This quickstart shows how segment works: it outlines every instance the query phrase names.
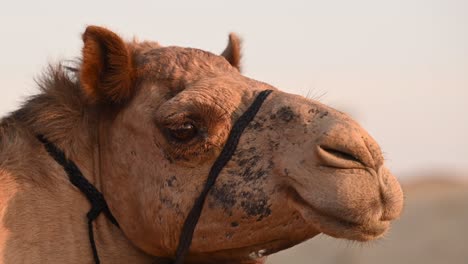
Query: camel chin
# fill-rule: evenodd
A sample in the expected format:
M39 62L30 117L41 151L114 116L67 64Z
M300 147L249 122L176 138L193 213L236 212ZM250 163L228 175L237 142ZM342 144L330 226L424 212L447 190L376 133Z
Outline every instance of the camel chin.
M280 239L271 241L255 245L251 245L239 248L223 249L223 250L193 254L188 258L187 263L195 264L202 263L210 264L221 263L229 264L230 263L246 263L264 263L267 256L292 247L303 242L303 240ZM309 233L309 238L312 238L316 235L321 234L318 232L314 235Z

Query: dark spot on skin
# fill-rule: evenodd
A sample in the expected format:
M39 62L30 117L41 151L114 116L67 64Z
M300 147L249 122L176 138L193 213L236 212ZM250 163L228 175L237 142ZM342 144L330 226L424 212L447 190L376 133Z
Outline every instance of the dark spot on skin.
M239 165L244 168L241 173L241 175L245 181L253 181L263 179L267 176L267 171L260 166L259 165L261 158L260 156L254 156L249 159L239 160Z
M232 182L228 182L221 185L221 187L216 186L216 185L213 187L211 192L216 200L217 200L226 211L230 212L231 208L236 204L235 193L234 191L236 187L236 184Z
M131 155L134 156L136 156L136 152L135 151L131 151Z
M161 198L161 199L160 201L167 206L171 208L173 207L171 201L169 199L165 198Z
M233 175L235 175L239 172L237 170L233 169L228 169L226 170L228 174Z
M254 178L252 170L252 164L247 164L249 165L243 166L245 167L243 171L241 172L241 176L247 181L252 181Z
M264 190L263 185L274 166L271 155L261 152L255 147L239 148L231 159L231 166L226 168L226 172L229 174L227 182L220 182L214 186L211 192L213 196L213 203L209 202L208 206L221 206L228 214L232 215L234 210L243 210L245 214L241 219L245 219L253 218L260 221L271 214L269 196ZM240 224L237 222L232 222L231 227L236 227Z
M269 151L274 152L272 151L277 151L279 148L280 143L276 141L270 140L268 144L269 148L270 146Z
M179 204L175 203L170 199L166 197L161 197L160 200L160 202L168 208L173 209L178 215L182 215L182 213L179 207Z
M321 114L321 111L319 109L315 108L312 108L308 110L308 114L311 114L313 118L314 117L319 115L323 115L324 113ZM325 116L329 114L328 113L326 110L325 114L326 112ZM322 117L324 116L320 117L320 118L324 118Z
M271 169L269 170L273 169L274 165L274 163L272 159L270 158L268 161L268 169Z
M281 108L280 108L278 112L277 113L278 117L282 120L286 122L289 122L294 119L295 115L294 113L289 106L285 106Z
M239 171L231 170L235 174L239 174L247 181L256 180L264 177L268 173L263 169L261 168L261 164L262 156L256 154L256 147L252 147L247 150L239 150L237 154L231 159L236 162L241 170Z
M245 198L247 198L241 202L241 206L244 210L248 216L254 217L255 216L257 217L257 221L261 221L264 218L270 215L271 213L270 205L268 203L268 198L265 193L261 192L259 193L245 192L241 192L241 196Z
M163 153L166 160L168 160L171 165L173 162L174 162L170 155L166 152L164 151Z
M252 153L256 151L256 148L255 147L251 147L247 149L241 149L237 150L234 156L233 155L233 159L239 158L237 157L240 156L242 157L248 155L250 153Z
M261 131L263 127L263 123L261 123L256 121L252 121L251 124L249 124L248 128L251 129L258 130L256 131Z
M255 173L255 178L261 178L267 174L267 172L263 170L260 170Z
M284 168L284 172L286 176L289 176L289 169L288 168Z
M249 157L241 159L238 162L239 166L243 167L246 166L252 166L258 163L261 159L262 158L258 155L254 155Z
M329 114L329 113L330 112L326 111L322 113L321 113L319 117L321 118L321 119Z
M175 182L176 182L176 178L175 176L171 176L170 178L166 180L166 182L167 186L172 187L173 187Z
M270 117L270 119L276 119L276 114L272 114Z
M251 121L247 128L250 129L256 130L257 131L261 131L265 128L265 124L267 120L267 118L263 116L260 116Z

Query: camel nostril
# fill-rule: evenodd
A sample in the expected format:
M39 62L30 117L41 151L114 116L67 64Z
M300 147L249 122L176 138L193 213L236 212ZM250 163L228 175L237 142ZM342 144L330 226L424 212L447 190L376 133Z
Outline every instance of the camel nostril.
M355 168L360 168L365 167L365 163L360 159L354 155L351 151L345 151L347 150L333 148L326 146L318 146L317 153L323 164L323 165L336 168L342 168L346 169Z
M351 154L350 153L339 150L326 147L322 147L323 150L339 158L351 161L359 162L362 163L360 160Z

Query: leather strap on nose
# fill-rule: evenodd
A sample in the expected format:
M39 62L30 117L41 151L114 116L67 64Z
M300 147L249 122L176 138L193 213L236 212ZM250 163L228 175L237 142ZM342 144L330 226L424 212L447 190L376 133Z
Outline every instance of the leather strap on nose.
M208 193L214 184L221 171L231 158L235 151L242 133L258 112L264 101L273 90L264 90L258 94L254 101L244 113L238 119L233 126L223 149L218 157L212 166L203 189L195 201L193 206L184 223L180 237L178 246L173 264L183 264L185 258L188 253L192 240L194 231L200 217L206 197Z

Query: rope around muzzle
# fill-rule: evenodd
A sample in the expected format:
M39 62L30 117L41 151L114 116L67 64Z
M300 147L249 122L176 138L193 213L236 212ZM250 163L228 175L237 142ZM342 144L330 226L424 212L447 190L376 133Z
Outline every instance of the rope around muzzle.
M239 118L234 124L223 149L211 168L204 186L200 194L197 198L183 225L175 258L172 264L183 264L185 259L188 254L192 240L194 231L200 217L207 195L212 187L215 183L217 178L224 167L229 161L235 152L241 136L247 126L255 117L265 100L273 90L264 90L257 95L254 101L244 113ZM59 164L62 166L68 177L70 182L82 192L91 204L91 209L87 214L88 234L94 260L96 264L100 264L100 260L95 242L92 222L102 213L115 225L119 228L119 224L112 214L104 198L103 194L96 189L83 175L76 164L71 159L70 161L60 149L42 135L36 135L36 137L44 146L49 155Z
M243 132L256 115L265 100L272 91L273 90L264 90L258 94L254 101L244 113L239 118L234 124L231 130L225 145L220 154L212 166L203 189L195 201L193 206L184 223L180 237L175 260L172 264L183 264L184 260L188 253L192 240L194 231L199 219L208 193L215 183L217 178L224 167L229 161L236 150L238 143Z

